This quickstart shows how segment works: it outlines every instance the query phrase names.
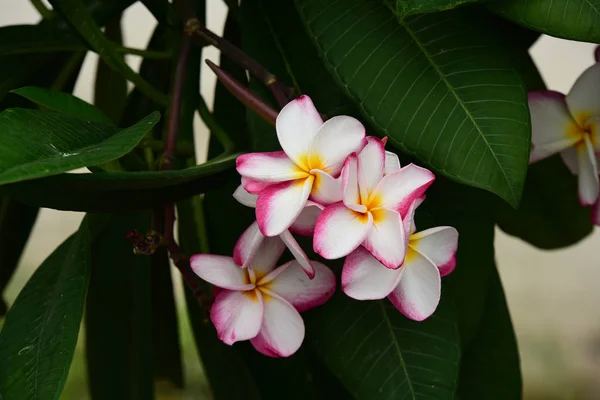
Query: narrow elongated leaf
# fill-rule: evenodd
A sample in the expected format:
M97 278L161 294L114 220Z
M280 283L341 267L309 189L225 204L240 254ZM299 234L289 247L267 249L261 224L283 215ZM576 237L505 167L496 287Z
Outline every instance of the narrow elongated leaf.
M36 207L29 206L5 197L0 199L0 296L6 287L16 269L21 256L37 217L39 209ZM0 297L0 316L5 315L7 310L4 300Z
M326 0L297 0L298 9L330 72L359 106L363 114L381 134L389 136L391 142L440 173L460 182L493 191L516 208L520 199L526 172L530 141L530 125L524 85L512 65L508 43L502 37L502 31L495 29L495 20L476 10L463 9L408 18L401 22L380 1L342 0L333 3Z
M29 86L10 91L28 99L42 107L68 115L93 122L109 125L113 122L102 111L90 104L68 93L55 91L39 87Z
M15 182L57 174L81 167L101 164L118 158L132 150L161 117L158 113L153 113L129 128L119 129L109 125L93 124L89 121L70 117L58 113L21 109L9 109L0 113L0 185Z
M56 24L52 23L42 23L35 25L19 25L7 26L0 28L0 56L19 54L24 54L66 51L78 51L87 49L84 42L70 31L65 29L57 29Z
M449 10L464 4L475 2L480 0L395 0L395 11L400 18L403 18L413 14L436 12ZM392 7L394 6L394 0L387 0Z
M53 400L58 398L66 380L74 352L82 316L89 278L90 262L90 233L85 219L79 230L52 253L37 270L22 290L8 314L0 336L0 392L4 398Z
M535 30L553 36L574 40L600 43L600 0L595 0L495 0L487 3L488 8L502 16L529 29Z

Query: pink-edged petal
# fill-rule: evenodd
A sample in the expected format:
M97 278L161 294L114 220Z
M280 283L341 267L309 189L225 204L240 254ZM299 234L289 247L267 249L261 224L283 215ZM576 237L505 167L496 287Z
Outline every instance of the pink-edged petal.
M258 194L267 187L273 184L273 182L265 182L258 180L253 179L242 176L241 181L242 187L249 193L253 195L257 195Z
M285 250L286 246L280 237L276 236L277 237L264 237L262 242L257 251L254 252L252 261L248 263L248 267L251 265L257 279L259 279L270 273L275 267L278 261Z
M319 170L312 170L310 171L315 177L312 188L311 199L315 202L323 205L327 205L342 201L343 196L342 185L342 177L334 178L326 172Z
M285 153L299 166L304 166L308 171L308 158L313 141L317 133L323 122L310 97L303 95L287 104L280 112L276 120L276 126L277 136L280 144Z
M282 151L276 152L252 153L243 154L236 159L236 168L239 174L245 177L266 182L281 182L299 179L307 177L308 173L300 168Z
M263 318L263 301L261 293L257 290L252 290L244 292L225 290L221 290L216 298L214 303L211 308L210 317L217 331L219 339L226 344L231 345L238 341L248 340L254 338L258 334L262 324Z
M292 254L307 276L311 279L315 277L315 271L314 267L304 251L301 247L297 242L288 229L279 236L285 244Z
M251 343L260 351L265 354L264 350L279 357L288 357L295 353L301 345L305 334L305 328L302 318L296 309L289 303L278 295L271 292L267 293L263 290L264 307L263 322L259 332L255 338L251 339Z
M401 168L401 165L398 156L394 153L389 151L385 151L385 158L384 175L387 175Z
M558 92L552 91L534 91L528 93L528 102L530 111L532 128L532 146L530 156L530 163L538 161L563 150L575 144L580 138L572 132L577 130L577 126L568 110L564 95Z
M373 219L371 213L361 214L349 209L342 203L337 203L325 208L317 220L313 242L314 251L326 259L335 259L343 257L347 255L358 247L366 238L373 224Z
M241 185L236 188L233 194L233 196L239 203L248 207L255 208L256 206L257 195L250 193Z
M409 319L421 321L431 316L437 307L440 298L441 288L441 282L440 273L437 267L432 262L418 252L409 250L409 253L403 267L404 271L402 276L398 285L388 297L394 306Z
M592 216L592 221L595 225L600 226L600 199L598 199L594 205L592 209L591 218Z
M262 243L266 238L259 230L257 222L255 221L246 229L238 239L234 247L233 259L236 264L244 268L251 264Z
M309 200L306 204L304 208L291 226L289 230L294 233L304 236L312 236L314 232L315 225L318 218L324 208L324 206Z
M239 267L231 257L208 254L197 254L190 257L190 264L193 271L202 279L218 287L231 290L251 290L254 286L248 280L245 270Z
M395 211L384 209L376 209L371 211L373 218L373 225L366 238L363 245L372 255L388 268L395 269L399 268L403 263L406 252L406 248L408 241L400 215Z
M595 203L598 198L599 192L599 181L596 158L594 152L593 147L591 143L590 138L586 135L583 142L579 143L576 147L578 159L579 169L578 179L579 197L581 204L585 206L589 206Z
M362 171L362 180L359 180L359 185L363 186L366 193L371 193L382 178L384 174L385 162L386 158L384 145L380 139L371 136L367 138L367 144L358 155L359 175Z
M314 179L313 175L301 180L285 182L267 187L260 194L257 200L256 215L260 230L265 236L273 236L281 234L283 231L289 228L305 206L311 191Z
M366 212L367 209L365 205L360 204L360 196L358 180L358 156L353 152L346 160L341 175L342 179L343 201L345 206L358 212Z
M432 184L435 179L434 174L427 169L419 167L412 163L386 176L381 180L371 196L371 208L375 208L379 207L398 211L404 218L411 204L417 199L423 196L427 188Z
M600 116L600 96L597 94L600 93L600 64L597 63L585 70L576 81L566 97L566 102L571 114L581 126L589 117L596 116Z
M277 294L286 300L296 308L300 313L322 305L335 293L336 283L335 276L331 270L320 262L312 261L314 267L316 272L313 279L309 279L303 271L297 261L292 261L276 269L282 271L266 286L269 290Z
M342 289L345 294L352 298L359 300L370 300L381 299L389 295L398 284L403 272L404 268L394 269L389 269L372 256L366 249L360 247L346 257L342 272Z
M456 265L456 259L455 257L458 246L458 232L455 228L447 226L442 226L429 229L416 233L410 237L409 245L417 251L424 255L436 265L440 272L441 276L445 276L452 272Z
M345 160L351 153L360 151L365 145L365 128L357 119L347 116L336 116L326 121L320 128L312 144L309 159L309 163L311 168L323 170L333 176L338 176L343 166Z
M572 174L577 175L579 172L579 165L577 153L575 147L570 147L560 152L560 156L565 164L571 172Z

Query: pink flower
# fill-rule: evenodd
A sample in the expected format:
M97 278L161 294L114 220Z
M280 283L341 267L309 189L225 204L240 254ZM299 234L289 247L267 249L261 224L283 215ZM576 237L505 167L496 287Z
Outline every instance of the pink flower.
M342 273L342 290L350 297L360 300L373 300L387 297L400 312L410 319L421 321L432 315L439 302L441 290L441 276L447 275L453 271L456 265L455 256L458 244L458 233L453 227L439 227L428 229L418 233L410 233L415 230L412 221L417 202L410 209L404 222L404 228L409 239L404 264L398 269L388 269L361 246L346 258Z
M429 170L410 164L397 170L393 162L386 162L391 156L384 151L384 142L374 137L367 137L368 143L358 155L351 154L346 161L342 172L343 190L343 201L326 207L317 220L313 245L316 252L327 259L337 259L349 254L361 245L388 268L397 269L403 264L408 238L405 234L402 220L408 210L409 205L422 195L433 182L435 177ZM383 176L386 169L390 172Z
M236 162L238 171L243 178L244 187L251 193L258 194L256 213L259 229L266 236L276 236L288 229L304 208L309 197L318 204L330 204L341 200L342 194L339 176L345 160L350 153L360 150L364 146L365 128L357 119L347 116L336 116L324 122L308 96L302 96L288 103L278 115L276 123L277 135L283 151L267 153L251 153L240 156Z
M577 80L567 96L553 91L538 91L530 92L528 98L532 124L532 146L530 162L535 162L559 152L571 172L579 176L579 198L582 205L587 206L594 204L599 196L598 158L600 153L600 64L595 64L584 72Z
M317 273L312 281L301 271L297 261L291 261L277 268L273 268L286 247L278 237L264 239L247 268L243 268L230 257L204 254L194 255L190 261L192 269L200 277L220 289L210 312L211 320L216 328L219 337L224 343L231 345L238 341L249 340L259 352L272 357L288 357L298 350L303 340L305 333L304 323L299 313L323 304L331 297L336 287L335 277L331 270L319 262L311 261ZM247 255L252 251L247 247L248 243L241 240L236 246L239 251L240 262L245 263Z

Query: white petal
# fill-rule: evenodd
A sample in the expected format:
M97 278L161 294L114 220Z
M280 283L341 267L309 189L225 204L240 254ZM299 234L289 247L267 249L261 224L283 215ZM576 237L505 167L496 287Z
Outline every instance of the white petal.
M208 254L197 254L190 257L190 265L193 271L202 279L212 284L221 288L233 290L249 290L254 287L248 280L246 271L236 264L232 258L224 256Z
M303 271L297 261L293 261L277 268L283 270L269 283L268 288L286 300L291 304L300 312L306 311L321 305L325 303L334 293L336 285L336 281L335 276L331 270L320 262L312 261L316 273L311 281Z
M561 158L572 174L577 175L579 172L579 165L577 153L575 147L570 147L560 152Z
M309 200L306 205L297 218L291 226L290 229L291 232L304 236L312 236L314 232L315 225L318 217L324 208L323 206L317 203L313 202Z
M401 165L398 156L394 153L389 151L385 151L385 160L384 175L390 174L391 173L401 168Z
M389 295L397 285L403 272L404 268L394 269L389 269L372 256L366 249L360 247L346 257L342 272L342 289L345 294L352 298L359 300L370 300L381 299Z
M336 116L326 121L320 128L311 146L311 153L309 157L309 165L311 169L319 169L328 173L333 176L338 176L341 170L345 160L351 153L360 151L364 147L365 133L365 128L357 119L347 116Z
M303 95L287 104L279 113L276 122L276 130L280 145L287 155L299 166L303 166L309 171L307 163L311 147L314 139L323 122L310 97Z
M595 203L598 198L599 192L599 180L596 159L591 142L588 136L586 135L583 142L577 145L576 147L579 164L578 185L579 187L579 198L582 205L589 206Z
M578 129L576 124L570 114L565 101L565 96L560 93L552 91L534 91L528 93L528 102L531 116L532 132L532 147L530 155L530 163L543 159L551 155L559 152L575 144L579 139L578 135L574 134Z
M264 303L264 308L263 323L257 336L250 342L260 351L266 349L268 352L280 357L288 357L295 353L301 345L305 334L305 329L303 321L297 310L285 300L274 294L263 293Z
M432 315L436 308L439 302L441 290L441 284L440 273L436 266L429 260L418 252L409 250L405 263L403 267L404 271L402 276L398 285L388 297L397 309L408 318L418 321L422 321Z
M238 239L234 247L233 258L235 263L243 268L245 268L251 264L262 243L266 238L259 230L257 222L255 221L246 229Z
M365 239L372 226L373 220L370 213L364 214L358 213L347 208L341 203L337 203L329 206L322 212L317 221L313 242L313 246L316 253L327 259L335 259L343 257L347 255L358 247Z
M306 254L298 243L292 235L288 229L279 236L293 255L297 262L301 267L309 278L312 279L315 275L315 270L311 262L308 258Z
M376 209L371 211L373 218L373 225L366 238L363 245L371 254L387 267L393 269L399 268L403 263L408 242L400 215L395 211L383 209Z
M566 98L566 102L571 113L577 122L581 124L590 117L595 116L600 116L600 96L597 94L600 93L600 63L596 63L585 71L576 81Z
M259 195L257 200L256 215L260 230L265 236L277 236L290 227L305 206L311 191L314 177L310 175L307 179L285 182L267 187Z
M239 174L245 177L266 182L281 182L304 178L308 176L307 172L300 168L282 151L276 152L252 153L243 154L236 159L236 168Z
M248 192L253 195L257 195L264 189L269 186L273 184L273 182L265 182L258 180L242 176L241 181L242 187Z
M366 207L361 204L358 180L358 156L355 154L351 154L346 160L341 175L342 179L343 201L345 206L359 212L366 212Z
M262 324L263 316L263 303L262 296L259 291L254 290L243 292L224 290L217 295L214 303L211 308L210 316L213 323L217 330L219 338L226 344L231 345L236 342L254 338L258 334Z
M253 254L253 259L249 265L251 265L257 279L258 280L270 273L275 267L278 261L285 250L286 246L279 236L274 237L265 237L257 251Z
M315 177L312 188L311 199L315 202L323 205L327 205L342 201L343 196L342 185L342 177L334 178L326 172L319 170L313 170L310 171Z
M367 144L358 155L359 171L362 171L363 179L359 184L363 185L367 193L371 193L383 177L386 157L384 146L381 140L375 137L371 136L367 138Z
M241 185L236 188L233 194L233 196L239 203L248 207L255 208L258 195L250 193Z
M436 265L440 271L441 276L445 276L454 270L456 263L455 255L458 247L458 232L455 228L447 226L442 226L429 229L423 231L415 234L410 237L409 245L419 252L424 255Z

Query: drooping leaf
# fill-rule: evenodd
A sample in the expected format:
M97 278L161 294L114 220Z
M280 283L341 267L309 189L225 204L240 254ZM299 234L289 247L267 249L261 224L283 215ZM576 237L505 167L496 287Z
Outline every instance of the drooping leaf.
M85 330L85 344L90 392L92 399L104 399L117 397L121 399L153 399L152 339L151 314L150 257L134 255L130 244L125 237L128 232L136 229L145 234L150 226L150 216L148 212L108 215L109 225L92 241L91 252L92 263L90 285L86 305ZM92 214L90 219L98 218L99 214Z
M529 29L535 30L549 35L572 40L600 43L600 0L530 0L526 1L518 0L495 0L487 3L488 8L502 16Z
M102 111L90 104L70 94L51 90L39 87L29 86L13 90L11 92L26 98L44 108L89 121L106 125L112 125L111 119L106 116Z
M400 22L381 1L343 0L332 3L326 0L297 0L297 5L305 24L330 72L359 106L363 115L381 135L387 135L392 143L442 174L460 182L492 191L516 208L520 199L527 166L530 138L530 123L523 83L511 64L510 47L495 26L495 20L480 11L468 8L408 18Z
M461 400L478 400L482 399L491 400L517 400L522 398L522 382L517 344L499 275L495 270L490 280L489 290L485 300L485 309L479 330L469 345L463 351L459 381L458 395Z
M415 14L426 13L450 10L461 5L482 0L396 0L395 2L392 0L386 0L390 6L394 8L397 15L402 18Z
M8 314L0 336L0 388L2 397L20 399L46 399L53 400L58 398L66 380L74 352L82 316L89 279L90 263L90 233L87 220L84 220L79 230L54 251L37 270L20 293Z
M36 207L29 206L6 197L0 198L0 316L4 316L7 310L7 306L1 296L16 269L37 217L39 209Z
M52 23L42 23L35 25L17 25L7 26L0 28L0 56L19 54L44 53L62 51L75 51L86 50L85 43L77 36L73 34L70 30L62 29L57 29L56 24Z
M0 194L7 194L31 205L62 210L96 212L107 212L146 209L193 195L221 189L232 174L228 171L234 169L237 153L233 155L181 170L122 172L111 172L88 174L65 174L11 184L0 187ZM43 192L44 196L36 195Z
M129 128L119 129L109 125L95 124L88 121L63 115L55 112L46 112L23 109L9 109L0 113L0 184L4 184L54 175L81 167L101 164L118 158L132 150L160 118L159 113L153 113Z

